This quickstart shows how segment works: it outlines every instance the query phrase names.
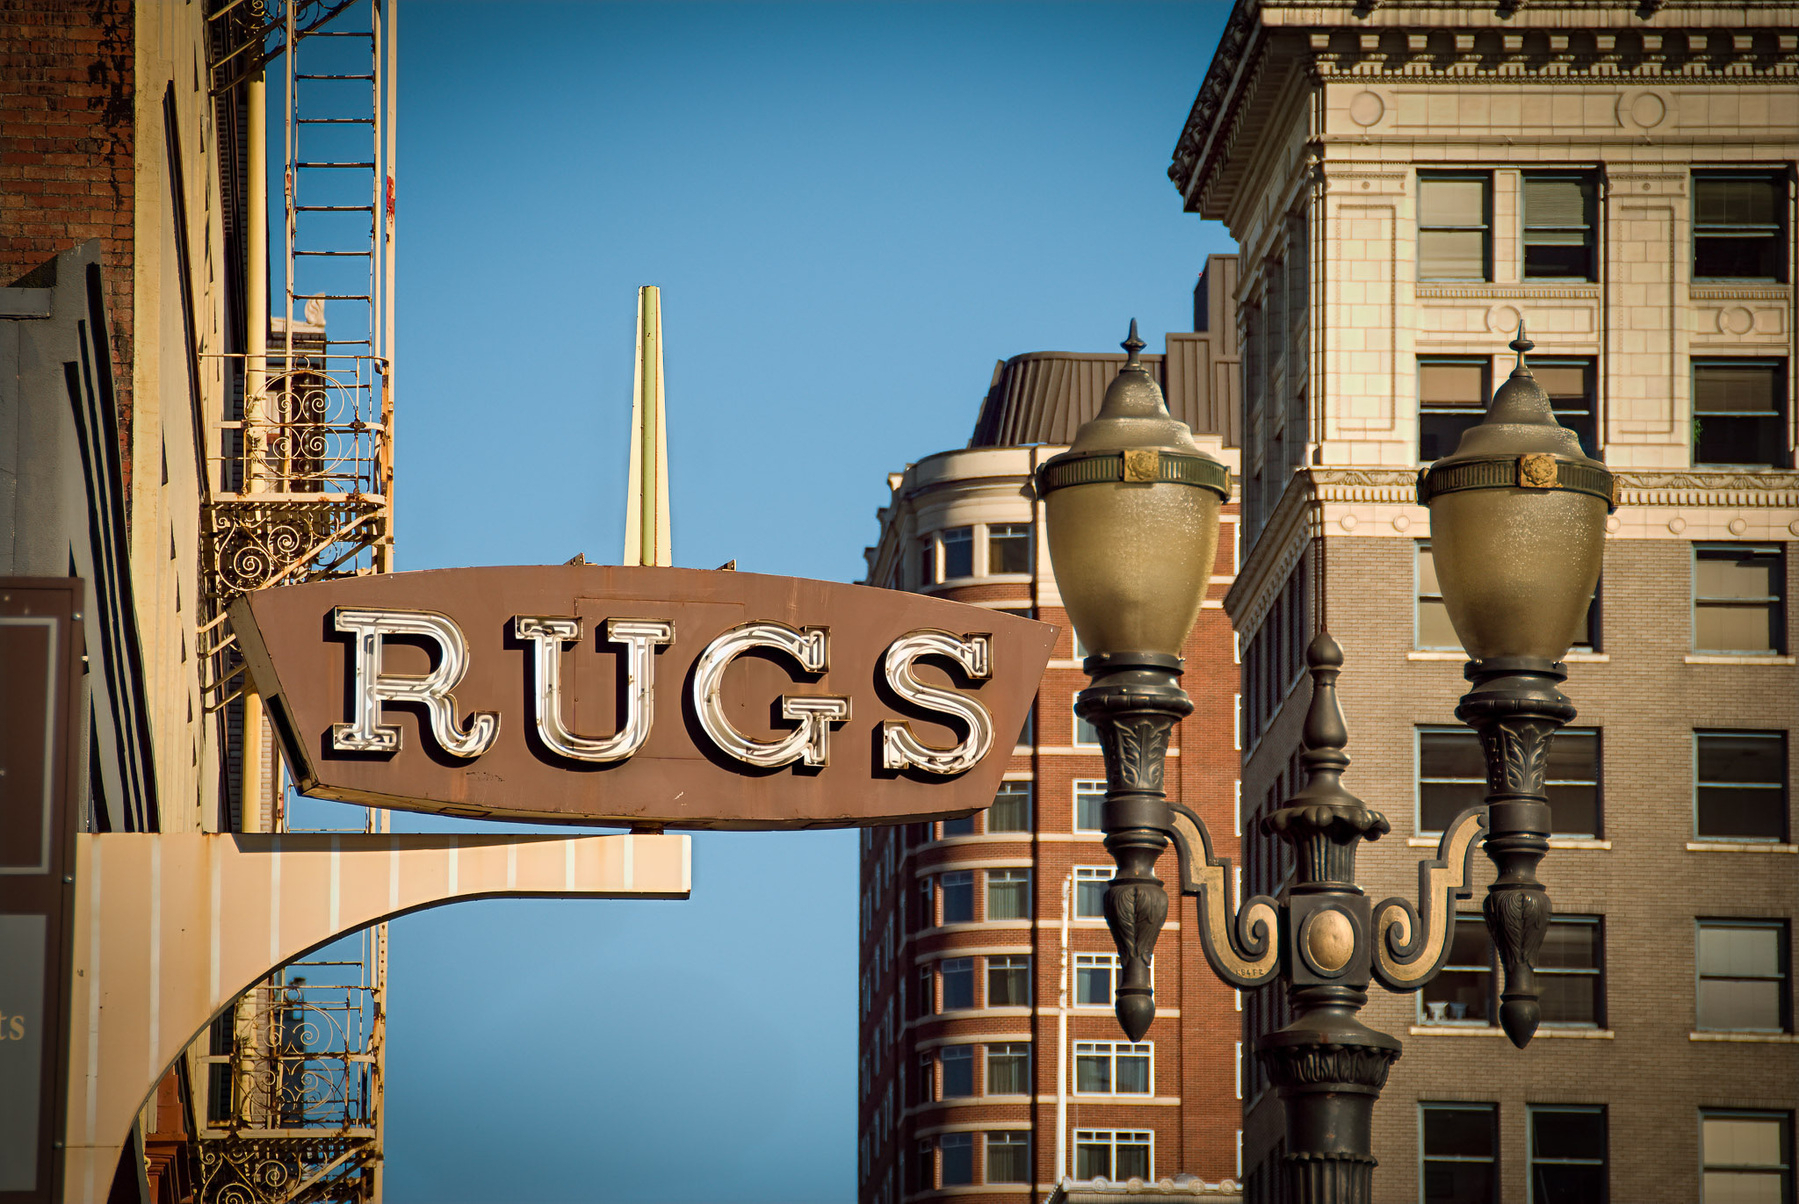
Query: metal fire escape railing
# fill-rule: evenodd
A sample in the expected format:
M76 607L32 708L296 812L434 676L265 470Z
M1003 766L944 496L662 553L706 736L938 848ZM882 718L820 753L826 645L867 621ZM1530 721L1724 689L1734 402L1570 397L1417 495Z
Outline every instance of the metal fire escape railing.
M206 621L198 636L211 673L206 705L221 714L236 778L236 821L246 830L289 831L294 802L256 697L245 692L242 662L222 615L231 598L256 589L391 568L394 76L392 0L212 0L214 95L248 93L249 272L250 322L243 349L208 357L222 366L228 402L209 445L210 493L204 505ZM387 932L383 924L329 946L247 991L190 1049L201 1200L240 1204L370 1204L380 1198ZM265 148L274 144L262 97L280 96L280 174L266 170ZM347 831L385 831L385 812L354 810Z

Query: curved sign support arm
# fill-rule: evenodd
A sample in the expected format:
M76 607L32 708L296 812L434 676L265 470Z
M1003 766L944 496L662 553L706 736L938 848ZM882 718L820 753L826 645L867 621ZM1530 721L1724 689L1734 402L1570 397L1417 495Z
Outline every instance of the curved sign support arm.
M75 1203L104 1200L135 1115L181 1053L237 995L285 964L341 936L409 912L463 900L509 897L687 898L691 887L691 839L683 835L363 835L79 834L76 853L69 1087L62 1200Z

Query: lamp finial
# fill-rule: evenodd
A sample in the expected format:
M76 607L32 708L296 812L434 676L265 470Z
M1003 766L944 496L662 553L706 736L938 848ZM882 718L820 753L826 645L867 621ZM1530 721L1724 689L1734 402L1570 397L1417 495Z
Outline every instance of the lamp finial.
M1121 345L1128 353L1126 368L1140 367L1139 354L1146 345L1139 337L1137 320L1133 317L1130 322L1128 338Z
M1516 336L1508 346L1518 354L1517 369L1522 370L1529 370L1525 360L1525 354L1534 349L1535 344L1527 336L1524 321L1521 317Z

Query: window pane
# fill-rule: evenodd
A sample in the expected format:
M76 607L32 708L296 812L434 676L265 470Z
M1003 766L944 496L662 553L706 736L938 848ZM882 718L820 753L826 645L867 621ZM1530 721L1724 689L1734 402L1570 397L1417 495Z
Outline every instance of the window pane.
M1581 227L1588 223L1588 198L1593 194L1590 181L1582 177L1526 177L1523 182L1524 214L1526 230L1544 227Z
M1087 1005L1106 1006L1112 1004L1112 967L1108 964L1092 966L1079 966L1076 971L1076 1005Z
M1015 1044L989 1046L987 1056L987 1093L996 1095L1028 1093L1028 1046Z
M1428 543L1418 543L1416 547L1416 568L1417 588L1420 596L1441 597L1441 588L1434 565L1434 558Z
M974 920L973 891L973 874L968 871L947 872L941 876L942 916L944 923L970 922Z
M1030 569L1030 526L1026 524L995 524L988 527L989 574L1011 573L1028 573Z
M1778 926L1721 925L1709 924L1700 926L1698 937L1698 965L1700 974L1733 977L1773 977L1780 973L1780 955L1783 933Z
M1028 1140L1025 1134L987 1134L986 1179L987 1183L1024 1183L1029 1181L1028 1152Z
M1445 604L1439 600L1429 600L1421 599L1418 606L1418 647L1428 649L1459 649L1462 645L1449 617Z
M974 1007L974 976L972 959L949 959L941 963L942 995L944 1010Z
M1696 550L1695 587L1698 597L1709 600L1732 599L1764 599L1779 594L1781 558L1777 552L1747 549L1707 547Z
M1776 1118L1732 1117L1705 1117L1702 1122L1702 1158L1706 1167L1778 1167L1784 1164L1782 1145L1781 1120Z
M987 916L988 920L1028 918L1029 913L1029 881L1028 870L987 871Z
M1075 829L1098 832L1101 828L1101 809L1105 793L1105 784L1100 781L1077 781L1074 786L1075 792Z
M948 1046L941 1050L942 1082L942 1093L944 1098L968 1097L974 1095L973 1050L971 1046Z
M1080 918L1104 918L1103 901L1112 873L1111 869L1077 868L1075 886L1075 915Z
M1739 178L1696 176L1694 180L1694 210L1696 223L1706 226L1766 226L1779 224L1783 191L1773 177Z
M1120 1140L1117 1149L1117 1172L1119 1180L1127 1180L1131 1178L1149 1179L1150 1175L1150 1148L1148 1142L1130 1143Z
M1440 459L1453 453L1458 446L1463 432L1479 423L1484 414L1478 410L1437 412L1425 411L1420 414L1420 441L1419 460L1428 462Z
M1704 1204L1785 1204L1784 1175L1778 1172L1766 1172L1754 1173L1706 1171L1703 1176L1702 1188Z
M945 1133L940 1138L941 1165L940 1170L942 1185L964 1185L973 1183L973 1143L971 1134Z
M1780 1014L1780 983L1771 981L1747 981L1719 979L1701 981L1699 985L1697 1013L1700 1026L1706 1029L1734 1030L1739 1029L1778 1030L1782 1028Z
M1552 814L1551 826L1554 835L1567 837L1592 837L1598 834L1598 791L1595 786L1575 785L1550 785L1547 792Z
M1695 240L1694 278L1699 279L1748 279L1779 280L1783 275L1781 260L1781 239L1777 233L1741 236L1699 235Z
M1472 779L1485 782L1486 768L1478 736L1470 731L1426 731L1420 733L1420 776L1433 779L1442 778Z
M969 526L944 531L942 535L944 580L973 576L973 531Z
M973 835L975 831L975 822L972 816L943 821L943 835L947 837Z
M1786 753L1784 735L1777 733L1705 733L1697 735L1696 744L1698 779L1707 783L1750 783L1778 786L1785 778Z
M1538 964L1539 969L1596 969L1598 954L1598 925L1586 922L1570 922L1555 920L1548 927L1540 953Z
M1695 614L1696 644L1699 650L1724 653L1765 654L1779 649L1778 612L1771 604L1731 605L1699 604Z
M1150 1058L1147 1054L1139 1055L1128 1055L1120 1054L1116 1060L1117 1088L1118 1093L1137 1094L1148 1094L1150 1089Z
M1030 830L1030 810L1031 784L1027 782L1006 782L1001 785L987 816L987 829L988 833L1007 832L1024 832Z
M1484 802L1485 792L1484 785L1477 783L1425 783L1420 786L1419 831L1440 832L1446 830L1460 812Z
M1485 224L1486 180L1479 178L1424 178L1419 180L1419 222L1427 226L1480 226Z
M1701 786L1697 792L1697 835L1710 838L1779 841L1786 835L1784 792L1778 789Z
M1478 363L1425 361L1420 363L1420 400L1432 406L1465 406L1484 411L1487 401L1485 365Z
M1111 1089L1111 1058L1090 1054L1076 1056L1076 1090L1080 1092L1093 1093L1109 1093Z
M1606 1146L1606 1129L1604 1112L1594 1110L1561 1110L1542 1108L1531 1111L1533 1158L1572 1159L1604 1159Z
M1598 975L1544 975L1538 978L1542 1022L1547 1024L1590 1025L1597 1024L1599 1015L1598 1000L1600 981Z
M1770 362L1759 364L1707 364L1694 366L1694 405L1696 411L1704 414L1719 413L1738 413L1776 415L1779 411L1779 364Z
M1592 1204L1605 1199L1607 1176L1605 1166L1585 1165L1548 1164L1533 1166L1532 1171L1532 1204Z
M1419 279L1482 280L1486 275L1485 232L1478 230L1443 230L1439 231L1421 231L1419 235Z
M1424 1151L1426 1156L1477 1156L1491 1158L1494 1154L1494 1118L1491 1110L1483 1108L1448 1108L1427 1106L1424 1110Z
M1084 1180L1099 1178L1111 1179L1111 1148L1109 1144L1095 1143L1076 1143L1076 1178Z

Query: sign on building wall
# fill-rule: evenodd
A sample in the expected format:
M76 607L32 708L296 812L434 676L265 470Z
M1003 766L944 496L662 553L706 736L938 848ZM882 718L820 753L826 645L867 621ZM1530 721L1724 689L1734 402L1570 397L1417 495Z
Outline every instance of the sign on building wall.
M234 604L231 620L303 790L310 795L384 807L496 818L742 829L858 825L964 812L990 804L1052 648L1056 628L1012 615L914 594L819 581L723 571L570 565L455 569L363 577L258 591Z
M83 584L78 579L0 578L0 759L0 1201L53 1198L63 1135L59 1122L66 1057L66 1006L70 929L69 901L72 846L82 786L80 732Z

